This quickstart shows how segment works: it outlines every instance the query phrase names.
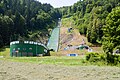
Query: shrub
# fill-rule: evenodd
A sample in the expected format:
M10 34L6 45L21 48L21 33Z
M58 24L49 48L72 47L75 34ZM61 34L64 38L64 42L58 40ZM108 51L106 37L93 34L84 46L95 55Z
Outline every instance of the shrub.
M116 65L120 63L120 55L114 54L116 55L114 55L107 53L107 57L106 57L108 65L109 64L111 64Z
M87 53L86 56L86 60L92 62L100 61L105 60L105 55L103 54L97 53L91 52L93 53Z
M86 56L86 60L90 62L104 62L108 64L109 65L116 65L120 64L120 55L115 55L117 54L113 55L108 53L109 54L97 53L91 52L93 53L87 53Z

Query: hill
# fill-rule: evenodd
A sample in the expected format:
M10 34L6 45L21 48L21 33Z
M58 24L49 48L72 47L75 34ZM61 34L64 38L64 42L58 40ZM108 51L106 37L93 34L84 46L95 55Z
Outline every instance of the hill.
M103 47L104 52L113 54L114 50L119 49L120 51L120 46L119 48L120 42L120 35L119 37L120 31L119 32L120 28L119 30L120 23L119 18L120 20L120 14L119 16L120 10L120 1L118 0L82 0L78 1L78 2L71 6L60 8L61 13L63 18L71 18L70 21L70 23L74 23L74 24L79 31L80 34L86 36L88 41L89 42L93 44L102 45Z
M59 48L59 52L54 55L60 56L61 55L66 55L72 53L76 53L80 55L84 55L89 51L87 49L83 49L81 50L74 48L81 45L84 39L85 45L86 45L93 49L94 52L102 53L103 51L101 47L96 47L96 45L92 44L87 41L87 37L85 37L85 36L80 34L78 29L74 28L77 27L73 24L70 23L72 22L73 23L71 19L72 18L63 18L62 21L62 25L60 29L60 37ZM66 47L67 49L70 44L71 48L67 50L66 51ZM69 29L72 28L70 32L68 32L68 28Z
M116 7L120 6L120 1L118 0L85 0L81 1L81 0L79 1L73 5L72 6L60 8L60 9L62 13L62 17L64 18L73 17L71 18L74 22L74 23L78 29L81 34L86 35L88 42L94 43L97 44L95 43L100 43L102 40L102 38L104 35L103 27L106 26L106 17L107 17L110 12L111 14L112 9L116 8Z
M50 4L42 4L39 2L35 0L0 0L0 48L7 45L12 41L19 40L29 40L41 42L43 43L43 41L48 40L49 35L50 31L50 29L53 29L56 24L57 21L59 17L61 17L60 13L58 9L54 9Z

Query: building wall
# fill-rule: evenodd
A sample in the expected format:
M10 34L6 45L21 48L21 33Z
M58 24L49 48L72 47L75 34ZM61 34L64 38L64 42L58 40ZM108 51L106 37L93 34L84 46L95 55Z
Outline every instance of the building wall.
M18 56L16 57L24 56L36 56L40 54L46 55L47 53L48 55L48 49L44 46L43 45L43 44L35 42L30 41L32 42L28 41L29 42L21 42L13 41L15 42L11 42L10 47L10 56Z

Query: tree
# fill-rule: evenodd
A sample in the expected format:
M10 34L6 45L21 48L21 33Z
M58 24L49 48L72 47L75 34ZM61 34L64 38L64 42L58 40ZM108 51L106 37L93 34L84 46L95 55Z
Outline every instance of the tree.
M1 14L0 19L0 40L1 38L0 44L2 44L6 45L9 44L10 40L10 36L12 35L12 31L11 31L13 28L13 24L14 26L13 20L8 16L2 16ZM4 43L2 43L2 42L3 42Z
M89 13L90 13L93 7L93 4L88 4L86 7L86 12Z
M24 30L26 30L25 23L25 18L18 12L16 12L15 15L14 24L15 34L18 34L22 36L25 35L26 31Z
M40 37L38 38L49 38L45 36L45 35L50 33L49 32L48 30L54 28L54 27L57 22L58 18L62 17L61 16L61 13L59 9L57 9L53 8L50 4L42 4L37 0L0 0L0 48L6 46L7 44L8 46L10 42L16 40L29 40L30 37L29 36L30 33L33 34L35 33ZM40 31L40 34L38 34L35 32ZM35 38L34 41L37 41ZM44 34L44 37L43 35Z
M0 47L1 49L4 45L3 44L2 36L0 34Z
M67 15L72 14L69 16L73 18L71 19L73 19L75 24L79 30L80 33L87 36L89 42L94 43L92 44L96 43L100 43L102 42L101 40L103 39L101 39L103 36L103 31L102 29L103 25L106 25L105 20L108 15L112 10L114 8L117 6L120 6L120 0L85 0L81 1L81 0L79 1L72 6L68 7L64 7L60 9L63 10L64 8L63 15L63 19L65 15ZM71 13L66 13L69 12Z
M104 36L103 37L103 42L102 45L103 43L103 48L106 53L113 53L113 49L117 48L118 46L119 48L120 42L120 7L115 7L117 8L113 9L111 13L110 12L106 19L106 26L103 27Z

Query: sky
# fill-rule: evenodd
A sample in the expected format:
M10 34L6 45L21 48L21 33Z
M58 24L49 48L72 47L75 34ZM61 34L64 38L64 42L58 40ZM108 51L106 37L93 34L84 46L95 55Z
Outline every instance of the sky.
M42 3L49 3L50 4L55 8L66 6L70 6L77 2L77 1L81 1L79 0L37 0L40 1Z

